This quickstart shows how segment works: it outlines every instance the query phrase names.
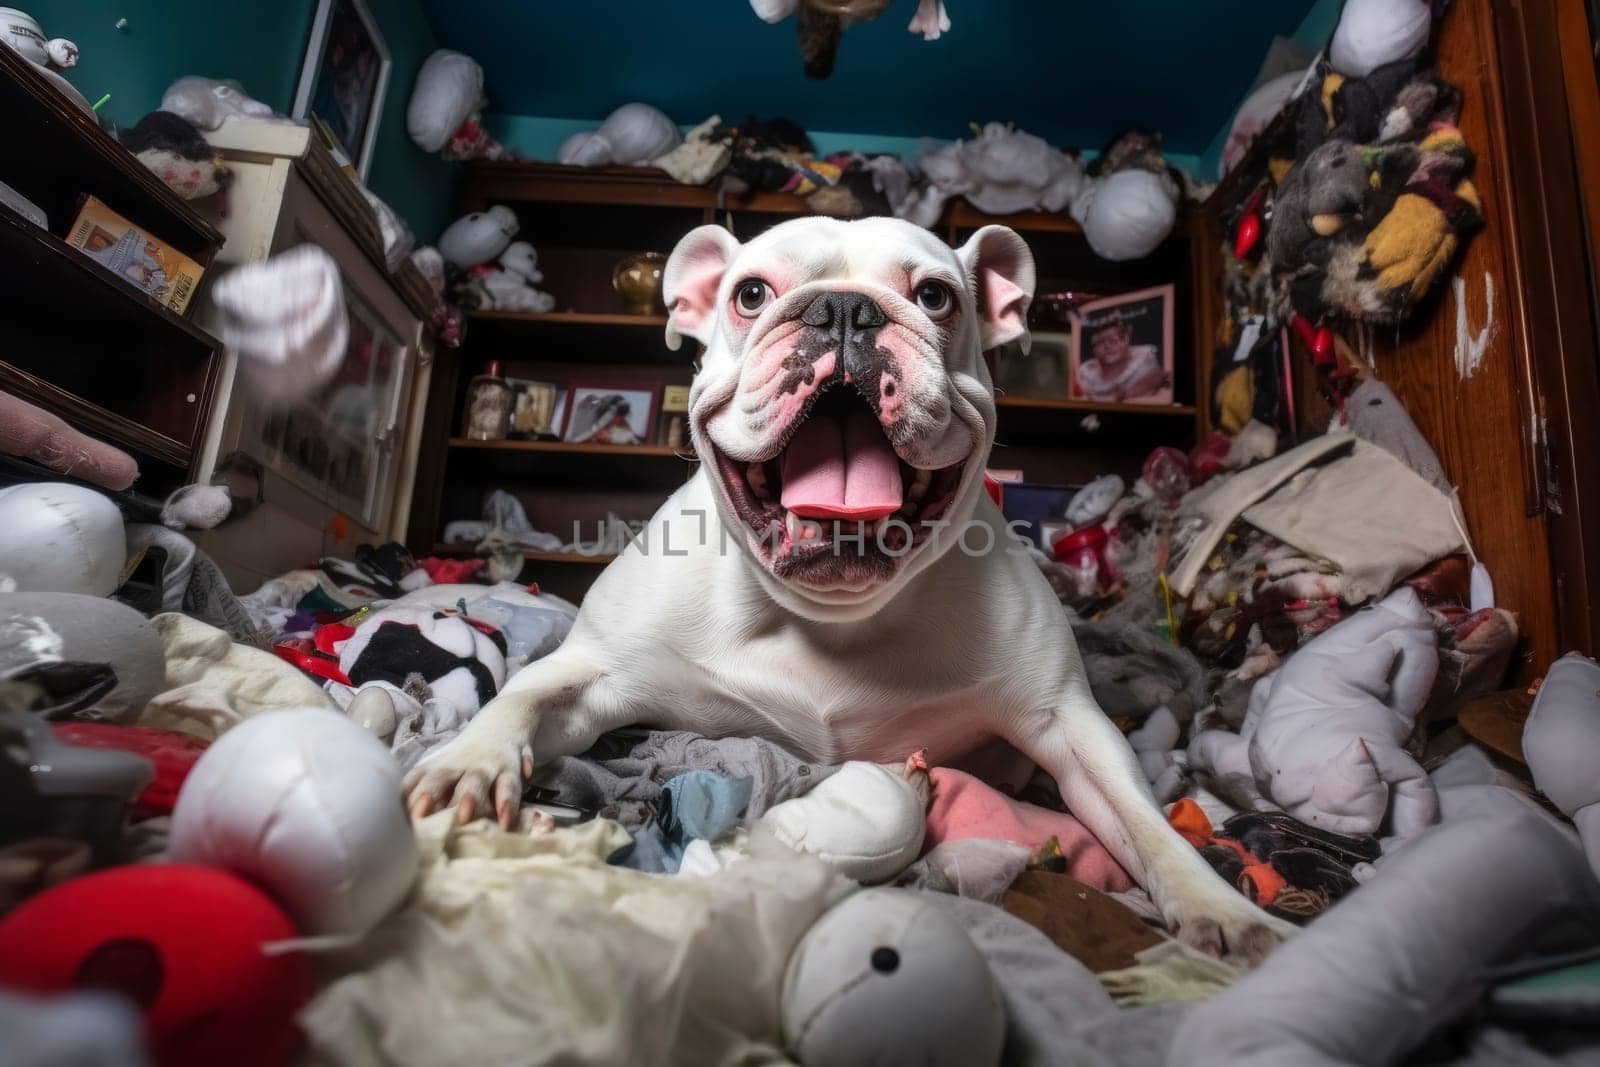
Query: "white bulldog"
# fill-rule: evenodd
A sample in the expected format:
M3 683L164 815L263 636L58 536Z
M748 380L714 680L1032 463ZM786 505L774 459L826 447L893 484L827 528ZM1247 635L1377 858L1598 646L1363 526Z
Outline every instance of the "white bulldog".
M921 228L895 219L787 221L743 245L722 228L703 225L680 241L664 272L670 346L687 334L707 346L690 397L689 422L701 467L593 585L565 644L517 674L461 735L405 779L412 812L421 816L448 802L464 820L493 807L504 824L515 815L526 777L540 761L583 751L606 731L640 722L716 736L765 736L812 760L897 762L919 748L946 764L999 737L1052 773L1069 808L1151 894L1173 931L1197 946L1259 958L1290 928L1247 902L1168 826L1126 741L1096 704L1060 604L983 489L982 474L994 437L996 412L983 350L1026 336L1025 312L1036 280L1031 253L1011 229L988 225L955 251Z

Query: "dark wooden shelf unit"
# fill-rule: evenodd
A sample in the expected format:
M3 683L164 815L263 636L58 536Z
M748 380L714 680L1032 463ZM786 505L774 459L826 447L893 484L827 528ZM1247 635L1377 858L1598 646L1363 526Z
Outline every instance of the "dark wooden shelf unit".
M187 480L206 425L219 360L220 342L183 316L170 311L64 242L83 195L94 195L134 223L206 266L224 238L37 70L9 48L0 48L0 107L12 120L18 148L0 174L0 178L45 211L49 226L42 228L9 207L0 206L0 290L5 293L0 325L0 387L53 412L82 431L126 449L139 461L141 476L134 489L156 497Z
M667 252L692 227L711 222L727 223L742 241L807 209L800 197L765 193L723 197L714 189L679 184L650 168L576 168L550 164L479 162L466 166L462 211L504 204L518 212L522 238L533 243L558 309L548 313L474 312L462 349L442 352L434 374L408 538L414 551L470 554L471 547L438 543L448 521L480 517L484 494L499 487L517 495L534 526L570 541L575 527L592 542L596 523L610 513L632 520L646 519L693 468L689 451L663 446L591 446L542 441L468 441L458 437L468 381L494 359L510 378L659 387L691 382L696 345L667 350L663 309L646 316L627 306L611 287L612 268L626 255L643 251ZM1208 429L1206 413L1194 405L1216 304L1201 245L1214 239L1211 223L1200 213L1184 212L1172 237L1148 258L1134 263L1108 263L1094 254L1070 217L1037 213L993 218L958 200L948 206L936 232L954 245L987 223L1009 224L1027 239L1039 263L1039 292L1068 291L1109 294L1171 282L1176 286L1176 392L1182 404L1153 406L1014 396L1000 398L995 467L1023 467L1030 481L1076 484L1109 470L1133 477L1151 448L1161 443L1189 447ZM597 557L529 552L523 576L565 596L580 597L598 572L592 566L543 566L597 561Z

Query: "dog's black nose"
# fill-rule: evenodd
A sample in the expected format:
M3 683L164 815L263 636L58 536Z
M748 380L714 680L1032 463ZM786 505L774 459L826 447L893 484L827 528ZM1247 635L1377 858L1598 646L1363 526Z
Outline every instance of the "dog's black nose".
M879 305L867 295L854 292L828 292L817 297L801 315L801 321L807 325L826 329L830 332L842 332L845 327L860 330L877 328L886 324L887 318Z

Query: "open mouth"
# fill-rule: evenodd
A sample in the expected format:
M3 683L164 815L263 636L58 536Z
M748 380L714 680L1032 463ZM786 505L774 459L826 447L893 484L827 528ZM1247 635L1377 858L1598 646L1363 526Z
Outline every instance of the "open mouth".
M892 573L894 562L928 539L960 487L964 461L934 471L913 467L898 456L869 404L855 388L836 384L819 392L788 432L784 446L776 456L762 462L740 462L716 450L718 472L735 513L752 534L758 553L779 577L814 578L828 584L856 584Z

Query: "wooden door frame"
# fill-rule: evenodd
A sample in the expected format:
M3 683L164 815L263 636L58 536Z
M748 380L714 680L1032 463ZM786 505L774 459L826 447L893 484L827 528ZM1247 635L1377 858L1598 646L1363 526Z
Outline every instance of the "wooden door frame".
M1514 277L1509 280L1517 297L1507 303L1521 311L1508 323L1531 401L1537 494L1528 504L1545 515L1553 570L1553 608L1562 647L1594 655L1600 647L1600 388L1600 335L1596 319L1596 252L1600 247L1600 104L1587 25L1581 0L1493 0L1491 5L1498 73L1507 157L1502 162L1509 180Z

